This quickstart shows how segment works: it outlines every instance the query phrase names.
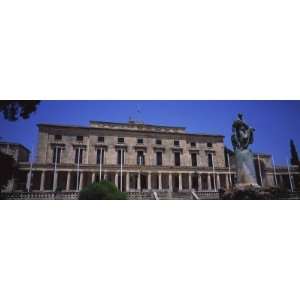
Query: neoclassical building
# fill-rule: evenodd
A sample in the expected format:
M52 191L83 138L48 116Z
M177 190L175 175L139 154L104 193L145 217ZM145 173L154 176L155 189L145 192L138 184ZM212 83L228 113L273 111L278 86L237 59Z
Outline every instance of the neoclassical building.
M105 179L114 183L119 189L133 194L143 192L154 193L163 198L163 193L194 193L195 197L204 192L212 192L222 188L228 188L235 183L235 165L232 151L228 150L224 145L224 136L202 133L188 133L184 127L158 126L129 121L128 123L118 123L91 121L88 127L78 126L47 124L38 124L39 133L36 158L33 163L25 162L19 162L20 171L13 185L14 191L34 191L38 192L61 191L67 192L80 190L89 183ZM263 153L255 155L258 184L265 186L269 186L282 184L289 185L291 181L290 174L297 172L292 167L288 175L287 168L273 167L271 156Z

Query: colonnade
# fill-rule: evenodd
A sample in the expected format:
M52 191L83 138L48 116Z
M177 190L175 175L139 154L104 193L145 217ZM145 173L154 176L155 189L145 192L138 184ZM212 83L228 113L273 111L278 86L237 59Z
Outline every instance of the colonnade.
M198 191L207 190L217 190L221 188L229 188L232 184L232 173L224 172L220 173L204 172L177 172L141 171L122 171L122 186L121 183L121 172L113 170L102 170L101 180L109 180L115 184L120 189L124 191L158 190L180 191L193 189ZM58 171L54 172L50 170L34 171L28 171L27 175L26 190L32 190L32 175L36 172L40 173L39 182L39 186L35 183L35 190L43 191L48 190L56 191L59 185L61 190L68 191L81 190L84 186L86 184L94 182L99 179L99 172L84 171L80 170L77 174L76 170L70 171ZM51 176L53 176L49 188L49 182L45 188L46 172L52 173ZM64 173L66 176L63 181L58 184L59 173ZM74 183L71 188L71 176L76 176L76 187L74 190Z

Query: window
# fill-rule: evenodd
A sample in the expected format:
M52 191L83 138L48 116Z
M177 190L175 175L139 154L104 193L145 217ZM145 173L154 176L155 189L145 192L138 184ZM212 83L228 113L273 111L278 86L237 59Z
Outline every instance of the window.
M213 167L213 158L211 153L209 153L208 156L208 165L209 167Z
M156 143L157 145L161 145L162 143L163 142L159 139L156 139Z
M210 142L208 142L207 145L208 148L212 148L212 143Z
M143 151L138 151L137 154L137 165L145 165L145 157Z
M161 166L162 164L162 152L156 152L156 162L157 166Z
M180 166L180 152L175 152L174 154L175 166Z
M174 146L179 146L180 144L178 140L175 140L174 142Z
M104 137L103 136L99 136L98 138L98 142L104 142Z
M191 144L191 147L196 147L196 143L194 142L189 143Z
M104 149L97 149L97 159L96 157L97 161L97 164L100 164L100 157L101 159L101 163L103 166L104 162L104 151L105 153Z
M55 140L62 140L62 135L57 134L56 136L55 134Z
M77 136L76 139L78 141L83 141L83 136Z
M53 148L53 156L52 161L54 164L57 163L59 164L61 159L61 149L62 148L57 147Z
M118 143L120 144L124 143L124 138L120 137L118 139Z
M75 163L78 164L82 164L83 158L83 153L84 149L82 148L76 148L75 151Z
M124 149L121 149L117 150L117 164L120 165L121 165L121 162L123 166L124 164L124 154L125 150ZM121 156L122 154L122 158Z
M144 139L141 138L137 139L137 144L143 144L143 140Z
M191 153L191 156L192 166L197 166L197 154L195 153Z

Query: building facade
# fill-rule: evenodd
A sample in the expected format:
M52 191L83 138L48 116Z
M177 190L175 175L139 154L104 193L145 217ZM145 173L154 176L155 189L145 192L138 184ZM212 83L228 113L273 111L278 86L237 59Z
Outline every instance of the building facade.
M110 180L122 191L157 190L161 191L204 190L215 190L220 186L228 187L231 180L230 175L233 175L226 166L224 152L224 139L223 135L192 134L186 133L185 128L148 125L131 122L126 124L99 122L91 121L89 127L67 126L43 124L39 124L39 140L36 160L33 165L30 186L30 190L61 190L70 191L79 190L87 184L100 178ZM18 189L24 189L30 182L26 179L29 175L28 170L24 164L24 171L23 180L19 180Z
M12 157L18 164L21 163L25 163L29 161L30 153L30 152L27 148L22 145L17 143L5 142L0 142L0 152L4 153ZM4 191L8 192L13 190L15 187L15 179L11 179L8 183L4 190ZM1 170L0 172L0 177L1 175Z
M113 182L119 190L131 193L136 192L155 191L159 193L168 192L194 192L198 193L230 188L235 183L235 165L233 153L224 147L224 136L220 135L187 133L185 127L158 126L134 122L118 123L91 121L89 127L46 124L38 124L39 132L36 158L33 163L25 162L19 162L20 171L13 187L14 191L36 191L40 192L53 191L78 191L90 183L104 179ZM263 186L271 186L290 183L290 177L286 178L287 174L286 169L278 170L273 166L271 156L266 154L255 154L255 161L258 183Z

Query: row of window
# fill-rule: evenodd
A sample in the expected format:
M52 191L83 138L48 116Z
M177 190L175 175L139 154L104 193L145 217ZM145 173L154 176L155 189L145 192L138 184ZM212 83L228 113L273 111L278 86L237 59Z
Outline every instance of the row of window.
M83 164L84 148L75 148L75 155L74 164ZM53 151L53 155L52 162L59 164L61 161L61 154L62 148L56 147ZM97 149L96 162L99 165L101 159L101 164L104 164L104 158L105 152L101 149ZM145 156L143 151L137 151L137 165L145 165ZM117 150L117 164L119 165L124 164L124 150ZM174 162L175 166L181 166L181 152L174 152ZM156 165L161 167L162 163L162 152L156 152ZM191 153L191 160L192 166L197 166L197 153ZM208 166L213 168L213 158L211 153L208 153Z
M123 144L125 141L123 137L118 137L118 144ZM103 143L105 140L104 136L98 136L98 142L99 142ZM144 139L142 138L137 138L137 144L142 144L144 143ZM55 140L57 141L62 140L62 135L55 135ZM83 141L83 136L76 136L76 141ZM178 140L174 140L174 146L180 146L180 141ZM156 139L156 145L160 145L162 144L162 140L160 139ZM191 147L196 147L196 142L190 142ZM208 149L212 147L212 143L208 142L207 145Z

